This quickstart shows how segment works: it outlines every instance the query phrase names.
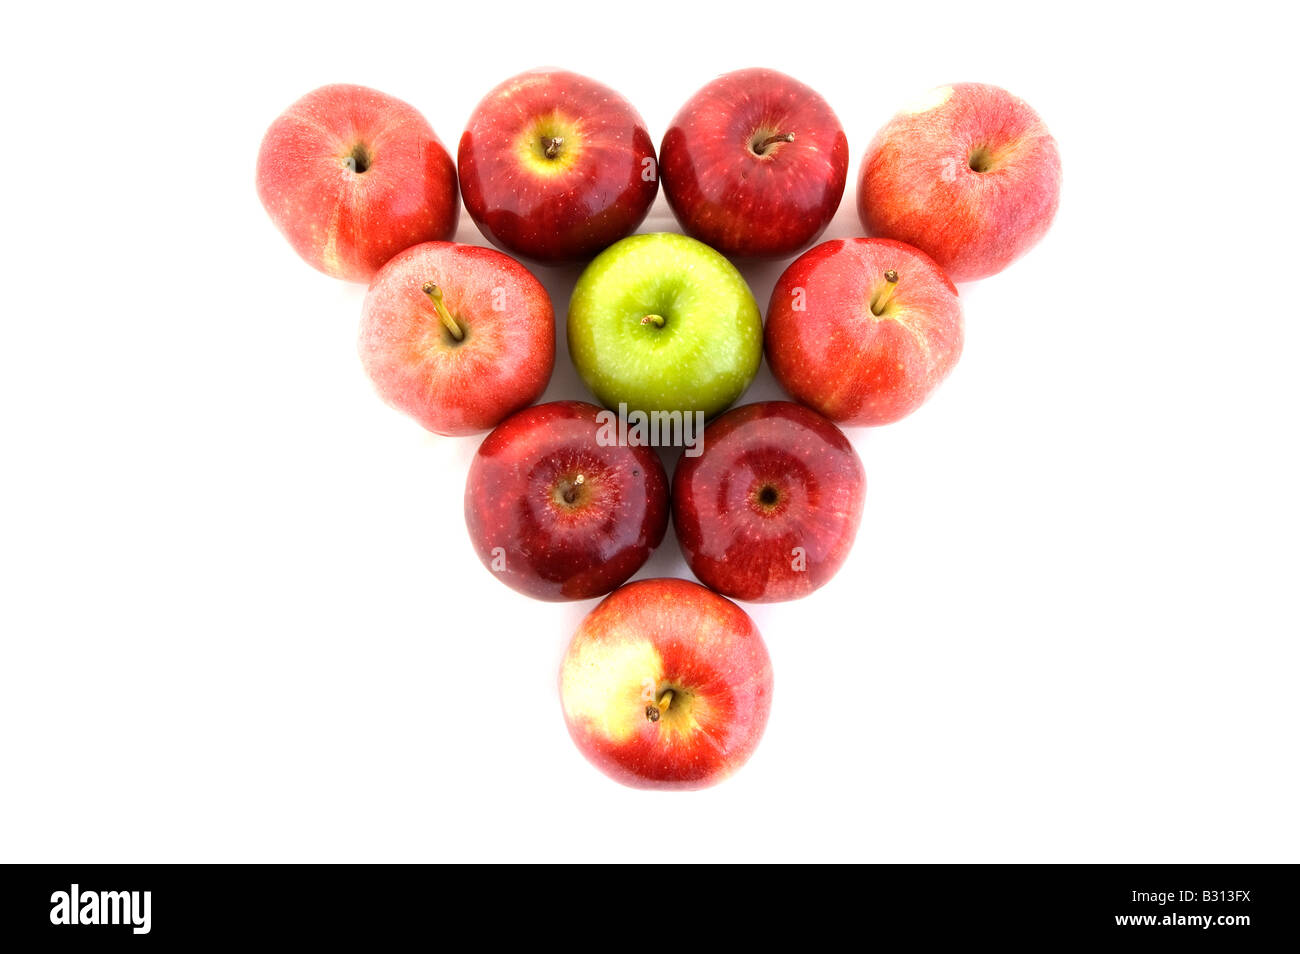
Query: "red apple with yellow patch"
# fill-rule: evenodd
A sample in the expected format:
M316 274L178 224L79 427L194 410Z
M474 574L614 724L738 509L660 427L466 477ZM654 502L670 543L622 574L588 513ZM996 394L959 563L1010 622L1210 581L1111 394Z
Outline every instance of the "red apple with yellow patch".
M457 174L450 156L424 117L406 102L369 88L338 83L315 90L298 100L271 125L260 146L256 179L259 198L272 220L303 260L332 277L366 283L396 254L421 242L451 239L459 218Z
M594 765L615 780L636 788L699 789L720 782L744 764L756 748L768 721L773 689L772 667L765 644L750 617L734 603L693 582L677 579L652 579L629 583L608 596L584 619L569 646L561 669L560 688L566 725L577 746Z

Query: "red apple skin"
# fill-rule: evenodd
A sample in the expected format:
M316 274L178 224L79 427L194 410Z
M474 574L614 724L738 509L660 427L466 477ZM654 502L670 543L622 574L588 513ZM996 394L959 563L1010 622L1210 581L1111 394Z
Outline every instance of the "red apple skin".
M272 220L304 261L328 275L348 281L367 282L397 253L421 242L450 239L456 229L460 210L455 164L427 121L409 104L378 91L359 86L340 84L322 87L301 98L272 123L261 144L256 174L258 196ZM363 156L364 171L351 171L347 162L358 150Z
M385 403L407 414L434 433L453 437L481 433L542 396L553 370L555 353L553 308L545 288L523 265L494 249L444 242L429 242L410 248L387 263L374 278L364 301L358 348L364 368ZM422 289L428 281L440 286L445 306L463 331L463 339L457 342L440 318L431 299Z
M872 426L893 423L918 408L950 372L960 357L964 339L963 316L956 288L930 257L903 243L876 237L826 241L803 254L786 269L773 289L765 332L765 353L776 380L790 396L842 426ZM890 288L885 273L892 270L898 275L891 298L877 317L870 304Z
M666 198L685 232L730 257L764 259L788 257L806 248L824 232L838 208L846 183L849 161L848 142L838 119L826 101L811 88L775 70L755 68L725 74L698 91L678 112L662 141L660 170ZM795 140L770 144L759 155L754 146L772 136L792 134Z
M771 602L801 598L827 583L843 563L855 538L863 509L866 481L861 461L845 435L831 422L810 409L788 402L770 401L735 408L707 425L701 456L680 458L672 481L673 521L681 548L693 573L702 583L726 597L753 602Z
M537 69L514 77L497 86L478 104L460 140L458 159L461 187L467 211L485 236L500 248L542 263L581 262L635 230L647 215L659 188L654 146L643 120L625 99L607 86L571 72ZM548 135L563 139L555 160L545 159L541 144Z
M581 623L568 648L560 673L560 692L566 724L577 747L601 772L630 787L657 789L699 789L718 783L743 765L755 749L768 721L773 691L772 667L765 644L750 617L732 602L695 583L678 579L649 579L625 585L600 603ZM670 688L675 696L654 722L646 710Z
M904 241L928 253L957 283L995 275L1038 242L1048 230L1058 207L1062 168L1056 143L1033 108L1001 88L985 84L963 83L936 89L910 110L898 113L877 134L865 154L859 173L857 196L859 217L868 234Z
M465 518L472 543L483 564L503 582L519 592L543 601L587 600L610 592L638 571L665 536L669 512L668 481L660 460L651 447L603 446L598 440L600 408L583 402L561 401L530 407L508 418L483 441L471 464L465 492Z

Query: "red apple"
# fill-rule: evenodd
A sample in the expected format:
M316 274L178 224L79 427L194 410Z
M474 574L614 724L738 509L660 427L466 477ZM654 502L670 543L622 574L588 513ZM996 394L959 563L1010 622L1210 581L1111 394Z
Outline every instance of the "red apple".
M938 88L896 116L876 135L862 161L857 196L859 216L867 233L910 243L930 255L954 281L969 281L996 274L1039 241L1048 229L1058 207L1061 169L1057 145L1039 116L1023 101L994 85L964 83Z
M257 165L257 192L271 219L305 261L326 274L349 281L368 282L385 263L402 250L425 241L449 239L455 233L459 212L456 170L447 151L424 118L405 102L366 87L339 84L320 88L298 100L271 125L262 142Z
M773 70L754 68L726 74L706 85L679 110L662 142L660 162L665 195L684 231L730 257L781 258L800 252L820 236L836 213L845 187L849 160L847 139L834 112L820 95L795 79Z
M635 230L647 214L659 188L654 147L643 120L625 99L605 85L573 73L555 70L534 70L509 79L488 93L474 111L460 141L458 159L461 187L468 212L485 236L500 248L545 263L584 261Z
M866 482L862 465L850 442L833 423L813 411L794 403L774 401L747 405L729 411L706 427L701 456L680 458L672 483L673 523L691 571L706 585L725 596L748 601L768 602L801 598L826 583L843 564L856 535L863 507Z
M879 425L895 422L918 408L955 366L963 346L963 318L956 288L930 257L903 243L885 239L861 238L823 242L796 259L780 277L772 293L765 333L765 353L774 376L788 394L836 422L849 425Z
M548 383L554 364L554 318L551 302L542 284L520 263L490 248L432 241L411 248L389 261L374 279L364 301L359 343L361 361L383 400L411 416L428 430L445 435L467 435L490 429L508 415L538 399Z
M734 603L693 582L676 579L650 579L627 584L605 599L584 619L570 643L561 668L560 685L565 722L579 750L599 769L623 784L639 788L696 789L718 783L745 763L756 747L767 723L773 690L772 668L764 642L749 616Z
M588 599L606 594L635 574L663 539L668 519L667 476L651 447L618 445L602 439L602 409L584 402L564 401L530 407L508 418L486 438L473 459L466 484L465 515L470 538L481 561L502 581L523 594L549 601Z

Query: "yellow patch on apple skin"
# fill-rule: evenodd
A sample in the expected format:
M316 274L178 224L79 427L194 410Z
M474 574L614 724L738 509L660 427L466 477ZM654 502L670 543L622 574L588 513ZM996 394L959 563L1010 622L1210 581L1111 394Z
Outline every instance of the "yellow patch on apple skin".
M580 142L580 133L577 125L557 112L531 123L516 143L516 152L522 164L536 174L547 177L557 175L572 166L579 154ZM548 158L545 154L545 141L552 138L562 139L558 155L554 158Z
M616 743L626 742L647 723L645 709L662 679L663 660L653 645L645 640L584 640L570 649L562 667L561 684L562 703L567 717L574 723L585 723L589 729Z
M954 90L952 86L944 86L931 89L922 94L904 106L899 112L912 115L929 111L943 105L953 94Z

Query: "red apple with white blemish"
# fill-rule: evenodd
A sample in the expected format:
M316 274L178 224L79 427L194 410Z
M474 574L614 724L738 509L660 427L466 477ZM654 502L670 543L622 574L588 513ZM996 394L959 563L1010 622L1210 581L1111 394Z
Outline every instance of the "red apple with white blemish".
M803 254L784 271L772 293L765 331L765 354L774 376L789 395L837 423L856 426L888 425L917 409L952 370L961 354L964 337L962 312L956 288L932 259L909 245L888 239L861 238L826 241Z
M560 70L532 70L505 81L488 93L475 109L459 142L458 163L461 187L468 213L492 244L511 252L544 263L582 262L635 230L648 213L659 188L654 146L642 117L617 91L584 76Z
M698 789L720 782L749 760L764 731L772 704L773 678L769 655L755 624L739 606L696 583L678 579L655 579L632 582L613 592L584 619L567 649L560 675L561 699L567 728L580 751L600 770L623 784L639 788Z
M326 274L349 281L368 282L385 262L406 248L426 241L450 239L456 229L459 207L456 169L447 151L422 115L403 101L366 87L340 84L319 88L298 100L271 125L262 142L257 163L257 192L273 222L303 259Z
M849 162L848 143L838 118L824 99L810 87L776 70L753 68L725 74L702 88L678 112L663 139L660 160L665 196L686 233L728 256L755 258L782 258L803 250L820 236L836 213L845 187Z
M833 423L808 408L786 401L769 401L735 407L708 425L703 434L703 454L680 459L673 478L673 522L681 548L693 573L706 585L727 597L754 602L770 602L800 598L823 586L840 568L853 544L863 509L866 481L861 461L847 438Z
M383 399L437 434L457 436L477 433L491 428L513 412L538 399L548 383L554 365L554 316L549 296L539 281L522 264L491 248L432 241L409 249L389 261L374 278L364 301L358 347L364 368Z
M1036 112L1022 100L994 85L962 83L937 88L892 118L872 141L861 164L857 194L859 216L868 234L907 242L931 256L954 282L970 281L996 274L1038 242L1048 230L1060 200L1061 166L1057 144Z

